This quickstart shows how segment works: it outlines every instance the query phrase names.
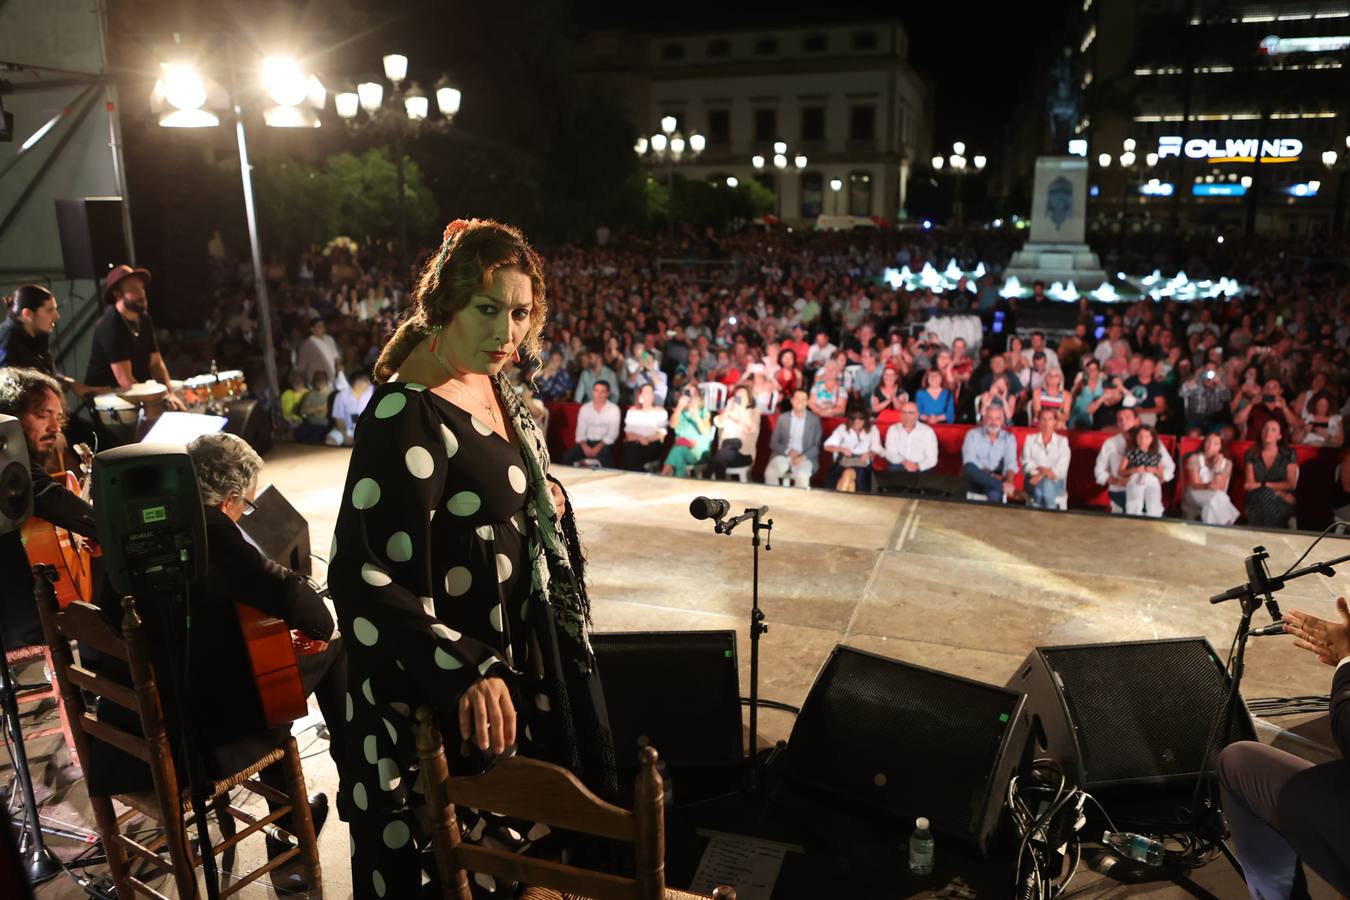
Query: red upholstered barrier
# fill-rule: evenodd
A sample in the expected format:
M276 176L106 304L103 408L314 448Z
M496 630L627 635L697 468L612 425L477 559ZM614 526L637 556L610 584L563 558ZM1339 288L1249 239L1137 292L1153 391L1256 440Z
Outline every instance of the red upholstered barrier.
M1294 445L1300 467L1300 481L1296 492L1299 526L1306 529L1320 529L1331 521L1330 488L1342 450ZM1106 489L1095 482L1094 467L1101 446L1112 434L1098 431L1065 431L1072 452L1067 484L1070 507L1107 509L1110 505ZM581 404L560 401L547 404L550 413L547 439L551 453L556 459L575 443L576 424ZM942 424L933 426L940 450L935 472L958 476L962 470L961 450L966 435L972 424ZM1169 510L1177 510L1184 481L1184 458L1202 446L1200 438L1159 436L1177 464L1177 477L1163 486L1163 500ZM1250 441L1235 441L1225 450L1236 466L1228 489L1238 510L1245 508L1245 454L1254 444ZM751 473L752 480L762 482L772 433L779 416L771 413L762 417L755 461ZM821 449L819 466L812 483L821 486L833 462L833 455ZM889 428L899 421L899 414L889 410L876 419L883 443ZM1037 430L1028 427L1014 427L1019 465L1024 441ZM822 421L822 442L826 441L845 418L830 418ZM1022 488L1022 476L1019 470L1017 485Z

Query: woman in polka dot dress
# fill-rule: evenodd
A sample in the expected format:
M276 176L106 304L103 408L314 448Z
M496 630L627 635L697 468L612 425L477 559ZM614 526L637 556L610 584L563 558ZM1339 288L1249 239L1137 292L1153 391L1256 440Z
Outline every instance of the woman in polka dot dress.
M457 220L448 226L439 252L422 273L409 316L386 346L375 371L379 386L358 424L334 540L329 580L342 631L350 643L347 754L351 778L353 890L355 898L408 898L439 889L423 809L412 728L417 707L430 705L452 751L447 754L454 775L481 772L497 757L515 752L565 765L602 796L616 793L612 741L588 635L589 613L581 577L572 567L574 536L564 526L565 496L547 476L549 459L542 435L501 371L518 352L535 356L546 311L541 261L516 229L493 222ZM458 818L468 840L540 855L560 852L547 826L462 808ZM479 895L510 896L517 888L480 874L472 883Z

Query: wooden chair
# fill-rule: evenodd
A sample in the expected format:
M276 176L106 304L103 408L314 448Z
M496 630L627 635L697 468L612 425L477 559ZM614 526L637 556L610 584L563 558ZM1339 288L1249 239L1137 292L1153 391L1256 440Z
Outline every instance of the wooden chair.
M11 672L20 665L40 658L44 660L47 684L21 687L16 690L16 703L20 706L36 704L50 698L55 700L59 717L59 724L24 732L24 739L26 743L57 734L63 734L72 764L79 767L80 758L74 739L70 718L58 686L50 650L44 645L31 645L6 652L4 664L11 667Z
M123 632L119 635L92 604L77 601L59 610L53 592L47 589L39 601L39 609L62 696L76 726L74 736L81 758L87 759L91 739L97 739L145 762L151 770L154 791L115 796L130 809L117 817L110 797L89 796L119 900L141 896L164 897L130 869L132 859L172 876L180 900L196 900L200 895L195 871L202 861L189 836L190 798L176 770L142 620L131 596L123 599ZM208 806L217 813L222 838L208 849L231 865L237 843L271 825L286 838L293 836L275 824L278 819L292 812L296 845L251 872L221 884L224 898L299 856L314 899L322 897L319 857L297 745L290 739L243 770L207 786ZM133 676L131 688L94 673L75 661L70 645L70 640L127 663ZM101 703L112 703L139 715L142 735L136 735L100 720L86 708L80 689L96 696ZM232 805L227 794L239 786L282 806L260 819ZM122 826L140 814L157 821L164 833L147 842L120 831ZM287 785L286 794L269 787L254 776L274 762L283 763ZM236 832L235 819L246 827Z
M442 736L434 725L430 710L424 706L417 711L416 737L437 865L445 900L470 900L469 871L529 885L525 898L585 897L595 900L696 900L707 896L666 888L664 880L664 808L662 780L655 767L658 756L654 747L643 748L633 811L623 810L596 797L571 772L547 762L516 757L500 762L483 776L449 778ZM637 878L622 877L461 841L456 804L552 825L574 831L634 844ZM735 891L721 886L713 895L716 900L735 900Z

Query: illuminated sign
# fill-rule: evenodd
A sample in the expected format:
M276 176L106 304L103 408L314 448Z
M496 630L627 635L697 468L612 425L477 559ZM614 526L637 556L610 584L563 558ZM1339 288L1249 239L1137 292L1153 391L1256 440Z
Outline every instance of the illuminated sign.
M1313 197L1317 196L1320 186L1320 181L1312 181L1305 183L1297 183L1290 186L1286 189L1289 194L1296 197Z
M1336 52L1350 48L1350 35L1282 38L1276 35L1269 35L1260 42L1260 52L1271 56L1288 53L1309 52Z
M1190 159L1206 160L1212 163L1240 162L1283 163L1297 161L1305 148L1303 142L1296 138L1287 138L1260 140L1255 138L1194 138L1187 140L1179 136L1160 136L1157 153L1159 159L1184 155Z
M1174 192L1174 185L1170 183L1161 182L1157 179L1150 179L1150 181L1139 186L1139 193L1148 196L1171 196Z
M1193 195L1199 197L1240 197L1245 195L1247 188L1239 183L1202 183L1191 186Z

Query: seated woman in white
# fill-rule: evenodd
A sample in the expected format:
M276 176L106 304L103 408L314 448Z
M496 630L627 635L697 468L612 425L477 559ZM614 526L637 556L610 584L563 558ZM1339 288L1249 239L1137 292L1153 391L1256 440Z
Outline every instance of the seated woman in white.
M1197 515L1206 524L1230 525L1236 522L1240 514L1227 493L1232 471L1232 462L1223 452L1223 438L1217 433L1211 433L1205 438L1201 449L1191 454L1186 460L1187 479L1182 501L1183 511L1191 515Z

